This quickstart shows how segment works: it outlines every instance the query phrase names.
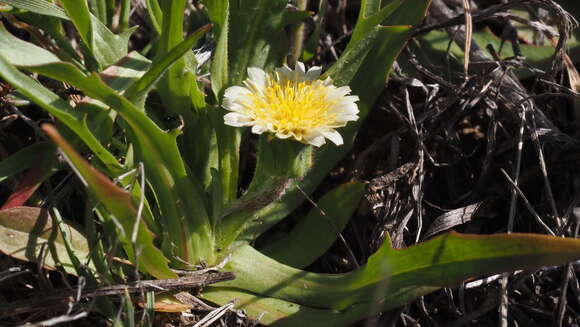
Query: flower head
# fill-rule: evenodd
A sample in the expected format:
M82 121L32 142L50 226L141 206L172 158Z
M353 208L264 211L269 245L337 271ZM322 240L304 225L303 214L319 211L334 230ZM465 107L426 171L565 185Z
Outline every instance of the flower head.
M328 139L337 145L343 144L343 139L336 129L358 119L357 96L349 95L351 91L348 86L338 87L333 86L330 78L323 80L318 79L321 73L321 67L313 67L306 71L303 63L297 61L295 71L286 66L276 69L273 74L267 74L262 69L253 67L248 69L248 77L244 82L244 86L233 86L226 89L223 104L224 108L231 111L224 116L225 124L236 127L247 126L252 126L252 133L259 134L269 132L275 134L280 139L292 138L298 141L320 147Z

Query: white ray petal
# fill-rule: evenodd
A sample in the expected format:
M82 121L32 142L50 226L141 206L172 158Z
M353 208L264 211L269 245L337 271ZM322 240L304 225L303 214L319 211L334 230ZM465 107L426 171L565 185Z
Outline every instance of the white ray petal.
M310 80L314 80L319 78L317 77L320 77L322 71L322 67L318 66L312 66L306 73L306 77Z
M253 125L251 131L255 134L261 134L268 130L266 129L268 128L263 127L265 126L257 125Z
M326 131L322 131L321 134L332 142L337 145L342 145L343 143L343 139L341 135L336 130L332 129L333 130Z
M236 112L231 112L225 115L224 116L224 123L227 125L237 127L249 126L253 125L254 121L252 118L246 115Z
M308 135L304 137L304 138L307 143L317 147L319 147L325 144L326 142L324 136L320 135Z
M247 70L248 74L248 78L247 81L251 82L253 86L258 89L256 91L264 89L266 87L267 75L262 69L255 67L249 67Z

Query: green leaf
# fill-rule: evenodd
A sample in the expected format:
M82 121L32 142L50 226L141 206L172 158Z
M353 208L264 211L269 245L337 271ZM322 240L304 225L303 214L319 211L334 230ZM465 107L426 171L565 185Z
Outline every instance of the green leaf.
M53 149L53 145L48 142L39 142L26 147L0 161L0 182L29 168L36 162L39 153L45 153Z
M216 259L214 255L210 221L203 200L202 189L195 178L189 175L177 145L177 134L164 132L143 112L131 102L104 84L96 74L85 75L72 65L65 63L56 63L51 65L35 66L33 70L54 79L66 82L83 91L86 95L102 102L118 111L120 117L124 119L128 128L128 137L135 148L135 154L144 163L147 177L157 198L163 216L163 250L167 253L174 253L183 260L196 264L202 261L211 263ZM184 265L177 258L174 263Z
M354 46L357 43L369 32L380 24L381 24L399 8L403 2L402 0L396 0L390 1L387 5L380 9L380 1L370 1L363 1L361 5L361 11L360 9L358 20L348 45L347 46L347 50Z
M70 146L51 125L45 124L43 129L65 154L70 164L77 174L101 202L109 212L113 214L123 228L121 232L117 233L122 244L129 257L133 262L137 262L140 270L148 273L158 278L172 278L176 276L168 267L168 260L153 243L153 235L144 223L139 217L138 211L132 201L130 193L117 186L106 177L91 166ZM137 228L135 244L131 243L135 227Z
M206 4L210 21L216 26L215 31L217 38L217 44L212 61L210 70L211 74L211 80L212 90L216 98L219 98L223 89L228 84L228 46L229 24L229 0L218 0L216 1L211 1Z
M197 66L193 52L188 52L170 67L157 84L157 90L163 101L165 113L172 115L179 115L183 121L185 128L180 139L180 147L183 152L184 160L191 169L192 173L192 178L201 181L199 189L208 188L211 178L210 168L217 168L218 151L215 146L215 132L209 122L209 109L205 105L202 94L196 80L196 70ZM157 59L163 56L183 40L183 23L184 9L186 1L180 0L176 1L164 1L160 3L163 14L163 24L156 55ZM229 191L230 187L224 188L224 192ZM237 172L237 161L235 166Z
M69 20L68 16L66 14L62 9L51 2L44 0L3 0L2 2L6 3L15 7L21 9L40 14L59 18Z
M90 13L86 0L61 0L60 2L75 26L83 42L91 51L91 53L101 67L106 67L116 62L127 54L127 51L129 38L133 30L128 30L118 35L113 33L97 18Z
M85 123L84 116L76 110L70 107L68 103L52 92L28 76L20 72L13 66L0 54L0 76L7 82L14 87L21 93L50 113L69 128L92 150L102 163L111 172L117 174L121 174L124 170L113 155L105 148L99 142L91 132Z
M384 87L392 64L408 39L410 26L418 24L423 18L430 0L406 0L380 23L388 26L376 26L351 47L335 65L338 67L332 67L323 76L331 76L339 85L350 84L354 94L359 95L359 120L338 131L343 135L344 143L341 147L327 145L317 154L316 163L310 172L299 184L300 189L295 185L291 185L281 199L263 208L253 216L254 223L247 226L241 237L247 241L255 238L285 217L300 204L304 201L303 192L310 193L314 190L330 170L351 148L357 132L376 98ZM374 14L379 8L380 0L367 0L362 3L367 16Z
M115 63L99 73L99 75L106 84L117 92L121 92L125 91L125 95L127 95L128 89L134 87L132 86L145 76L144 75L153 69L151 61L136 51L132 51Z
M91 21L91 16L86 0L62 0L60 2L69 17L76 28L82 41L91 49L93 45L93 35Z
M231 260L227 267L236 274L236 280L222 283L219 286L235 288L312 307L334 309L346 309L356 303L379 301L400 303L392 296L399 295L399 291L411 287L447 287L454 286L468 278L520 269L532 269L547 265L561 264L580 258L580 240L533 234L487 235L462 235L455 233L449 233L411 247L399 250L391 248L388 241L370 258L367 264L354 272L343 274L322 274L312 273L289 267L263 255L249 246L243 246L234 252ZM386 288L385 293L377 297L377 287Z
M60 61L59 58L50 52L31 43L19 39L13 36L5 29L4 25L0 24L0 55L2 56L12 64L18 66L28 66L46 64Z
M364 184L356 182L341 185L327 193L317 204L288 234L277 238L258 250L277 261L296 268L303 268L311 264L329 249L348 222L352 214L356 209L364 191Z
M134 50L113 65L100 72L99 75L104 82L116 91L120 93L126 90L144 75L149 69L151 65L151 61ZM114 127L114 123L117 117L117 112L113 110L102 102L85 97L75 108L76 110L86 114L86 122L88 126L102 144L109 144L113 136ZM109 176L116 176L115 172L108 171ZM135 168L127 165L127 169Z
M211 27L209 24L200 28L183 41L177 45L162 57L155 61L143 76L138 80L126 91L125 95L127 98L135 103L144 103L147 94L164 73L171 67L171 65L188 53L195 44Z
M146 0L146 8L153 28L156 32L157 34L161 34L162 30L163 13L162 13L161 9L157 0Z
M41 263L46 269L55 269L62 266L66 271L72 274L77 274L74 263L75 258L71 257L66 249L65 240L59 229L65 230L68 237L69 245L78 259L84 264L89 264L90 256L89 246L84 236L71 226L61 222L59 228L54 228L53 220L45 209L30 207L16 207L0 211L0 252L20 260ZM89 268L94 269L90 263Z
M254 294L239 289L214 286L208 286L199 297L219 305L224 305L234 300L237 309L243 309L249 317L259 320L262 325L277 327L302 327L306 321L309 325L321 327L336 327L349 326L363 318L372 316L382 311L392 309L408 303L417 298L439 289L438 287L410 287L399 290L393 297L393 301L380 304L368 303L357 303L345 310L338 310L314 308L282 300Z
M229 57L236 59L229 62L229 85L239 85L245 77L247 68L253 66L269 70L273 67L280 64L286 51L286 39L284 29L284 12L287 2L286 0L246 0L242 1L233 1L231 11L236 13L230 16L230 24L228 53Z
M193 54L189 52L189 55L178 59L167 71L157 85L159 93L163 101L166 111L172 114L182 115L187 125L189 123L187 114L191 111L191 102L190 95L192 83L196 83L195 78L195 71L192 71L192 66ZM156 55L157 61L168 53L176 46L183 41L183 24L185 5L186 0L162 1L161 6L163 14L163 24Z
M84 67L83 60L80 54L78 53L76 48L71 44L70 39L66 32L64 25L69 22L60 18L29 12L22 12L17 15L18 18L42 31L47 37L53 39L57 47L52 47L50 50L63 61L67 61L73 63L79 67Z
M127 54L127 50L129 38L133 30L128 30L118 35L113 33L97 18L92 15L89 10L87 5L86 0L64 0L60 1L66 11L66 13L59 7L45 0L8 0L3 2L10 4L17 8L28 10L37 14L50 16L72 21L77 29L82 40L101 67L106 67L116 62Z
M107 2L103 0L89 0L89 4L90 6L91 12L95 14L95 15L103 24L108 25L109 19L107 15Z

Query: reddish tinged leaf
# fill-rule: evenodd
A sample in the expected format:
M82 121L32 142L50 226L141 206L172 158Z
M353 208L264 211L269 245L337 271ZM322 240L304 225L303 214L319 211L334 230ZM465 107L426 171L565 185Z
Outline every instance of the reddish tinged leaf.
M49 124L43 124L42 129L62 150L71 166L95 196L120 224L123 230L118 232L119 239L131 260L138 263L139 269L158 278L176 278L175 274L169 269L168 260L158 248L154 246L152 233L143 221L138 221L138 212L131 198L131 194L113 183L109 178L92 167L83 157L79 155L69 143L65 141L55 128ZM134 245L131 241L134 227L138 228L137 237ZM139 255L135 259L135 249Z
M47 151L38 153L36 163L33 167L26 172L23 177L7 200L2 206L0 210L8 209L24 205L26 202L43 182L52 175L54 169L58 163L56 157L52 151Z

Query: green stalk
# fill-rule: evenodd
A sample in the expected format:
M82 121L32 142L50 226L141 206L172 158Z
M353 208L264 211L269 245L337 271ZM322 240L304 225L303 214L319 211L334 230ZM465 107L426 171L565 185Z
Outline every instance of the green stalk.
M192 110L191 85L196 82L193 61L193 54L188 52L168 69L164 76L157 84L158 90L168 114L178 115L183 119L185 126L180 141L180 148L185 160L185 164L179 155L182 167L188 166L198 168L193 164L196 162L195 149L207 142L207 138L199 137L198 130L192 127L197 126L199 118ZM196 264L201 257L207 264L214 264L215 256L213 250L213 236L207 210L203 189L199 183L199 170L195 170L195 176L184 174L175 180L175 201L171 205L180 205L182 209L175 218L179 219L178 225L182 225L180 233L186 232L189 244L185 245L188 255L186 260ZM162 23L162 30L157 51L157 57L160 58L166 54L183 40L183 15L187 1L183 0L176 0L172 1L164 1L160 3L163 14ZM170 245L165 241L165 248Z
M116 0L97 0L105 3L106 11L106 15L108 20L108 24L107 25L109 29L112 29L113 21L112 17L113 18L115 14L116 6Z
M290 140L282 140L275 138L270 140L268 135L261 135L259 141L256 167L253 179L246 193L239 199L233 202L222 215L222 220L219 225L218 242L221 248L229 248L243 231L246 224L251 221L259 210L279 199L292 182L304 178L313 165L313 148L314 147Z
M146 5L150 20L151 20L152 26L155 31L159 36L162 32L162 28L163 14L160 7L157 1L158 0L146 0Z
M187 69L185 58L181 58L175 62L158 84L159 92L161 96L165 107L167 111L173 114L180 114L191 111L191 101L189 98L191 83L195 82L192 73ZM161 9L163 13L162 32L158 44L157 58L163 56L183 40L183 19L186 2L185 0L174 0L170 1L161 1Z
M223 123L223 110L218 108L214 108L212 113L209 113L216 133L219 157L218 164L219 175L221 186L221 206L225 206L235 200L237 196L239 167L239 148L241 140L241 133L239 128L234 128L227 126ZM215 32L218 37L218 40L211 66L212 86L212 90L219 103L230 78L228 64L230 25L230 8L228 0L218 0L209 2L207 6L209 18L215 26Z
M290 48L289 50L290 56L288 64L292 67L294 67L295 63L300 60L302 54L304 39L305 27L304 23L301 22L292 26L290 42ZM308 4L308 0L295 0L295 5L297 9L301 11L305 11Z
M119 24L118 28L117 33L119 33L123 32L128 29L131 10L131 0L122 0L121 7L121 11L119 20Z
M90 0L92 11L95 15L104 25L108 25L108 17L106 11L106 2L103 0Z

